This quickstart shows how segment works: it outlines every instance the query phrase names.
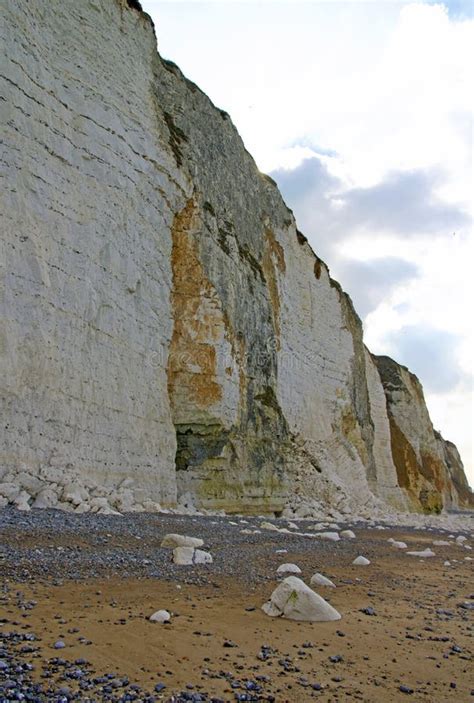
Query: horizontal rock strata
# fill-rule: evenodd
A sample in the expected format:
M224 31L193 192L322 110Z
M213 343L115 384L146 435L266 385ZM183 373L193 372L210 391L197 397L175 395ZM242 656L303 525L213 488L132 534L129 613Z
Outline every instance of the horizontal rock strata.
M5 1L3 5L1 96L7 135L3 153L4 183L1 205L4 218L1 265L0 394L3 412L0 442L0 500L28 510L32 505L98 512L159 509L177 505L235 512L315 515L326 505L337 513L372 511L389 503L395 509L433 511L467 505L473 500L456 449L433 431L418 380L393 361L372 356L364 346L361 323L350 301L298 229L273 180L258 171L227 114L218 108L170 62L158 56L152 21L133 3L122 0L65 0L59 3Z

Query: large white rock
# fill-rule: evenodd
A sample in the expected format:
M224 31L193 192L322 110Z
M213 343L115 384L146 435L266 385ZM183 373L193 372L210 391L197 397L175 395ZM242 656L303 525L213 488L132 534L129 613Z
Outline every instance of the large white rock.
M277 574L290 573L296 574L300 574L301 573L301 569L295 564L291 563L284 563L277 568Z
M178 534L171 533L166 535L163 539L161 543L161 547L173 548L180 547L191 547L196 548L200 547L204 545L204 541L202 539Z
M171 617L170 613L166 610L158 610L150 616L149 620L152 622L161 623L165 623L170 621Z
M274 590L269 600L262 607L263 611L268 615L273 617L280 616L293 620L315 622L335 621L341 619L341 615L328 603L311 589L300 579L294 576L289 576Z
M346 529L346 530L341 531L340 535L343 537L351 539L355 539L356 537L355 533L351 530L350 529Z
M315 586L321 586L335 588L335 584L329 579L319 573L315 573L311 578L310 585Z
M366 566L370 564L371 563L370 560L369 560L363 556L359 556L353 560L352 564L355 565L361 565Z

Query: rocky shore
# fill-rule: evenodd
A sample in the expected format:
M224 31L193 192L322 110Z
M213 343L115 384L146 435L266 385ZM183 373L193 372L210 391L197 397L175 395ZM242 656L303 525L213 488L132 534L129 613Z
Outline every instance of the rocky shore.
M472 674L474 594L472 588L473 519L468 515L448 516L418 520L418 526L385 524L381 521L340 522L239 517L164 514L82 515L53 510L19 511L7 507L0 511L0 571L3 577L0 610L0 701L8 701L215 701L397 701L405 699L442 702L469 700L474 693ZM291 578L314 590L342 619L325 622L298 622L284 617L270 617L262 609L282 579L289 576L288 565L296 567ZM201 549L212 555L212 562L185 566L174 563L172 540L162 541L169 534L187 535L203 541ZM167 610L166 622L150 622L150 615ZM352 563L360 556L371 563L365 566Z

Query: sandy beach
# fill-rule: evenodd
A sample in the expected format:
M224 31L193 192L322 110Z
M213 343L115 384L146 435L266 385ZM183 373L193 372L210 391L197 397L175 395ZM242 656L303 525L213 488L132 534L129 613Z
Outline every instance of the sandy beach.
M51 690L34 700L293 701L397 701L408 698L436 702L469 700L474 693L472 608L474 603L471 552L441 531L408 528L380 529L353 526L356 538L333 542L258 528L262 519L131 515L124 518L75 516L54 511L40 511L25 516L13 511L2 511L2 597L0 608L3 653L17 663L33 665L26 678L34 682L47 682ZM342 614L338 622L308 623L269 617L260 609L278 583L276 568L285 561L299 565L306 584L314 572L324 573L337 587L314 589ZM177 566L172 563L171 551L158 546L168 531L202 537L213 556L213 565ZM162 607L171 613L170 623L151 623L148 616ZM420 559L406 552L432 547L436 557ZM368 567L352 566L352 560L361 553L372 562ZM387 539L404 540L408 550L395 549ZM433 540L449 541L449 545L433 546ZM278 519L274 524L283 527L287 522ZM240 530L260 530L249 535Z

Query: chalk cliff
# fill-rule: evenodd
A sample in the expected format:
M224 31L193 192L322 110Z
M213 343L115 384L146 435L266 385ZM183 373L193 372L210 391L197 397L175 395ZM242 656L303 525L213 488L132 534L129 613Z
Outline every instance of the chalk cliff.
M312 516L324 505L338 512L369 512L388 504L398 509L432 511L469 504L472 498L456 448L434 433L418 381L406 369L383 357L373 357L364 346L360 321L349 298L309 246L271 178L259 172L226 112L219 110L174 64L159 57L152 22L133 0L63 0L57 3L3 1L2 124L7 127L2 159L2 196L0 378L2 417L0 456L0 503L13 502L22 508L56 506L79 511L142 510L181 504L237 512L293 512Z

